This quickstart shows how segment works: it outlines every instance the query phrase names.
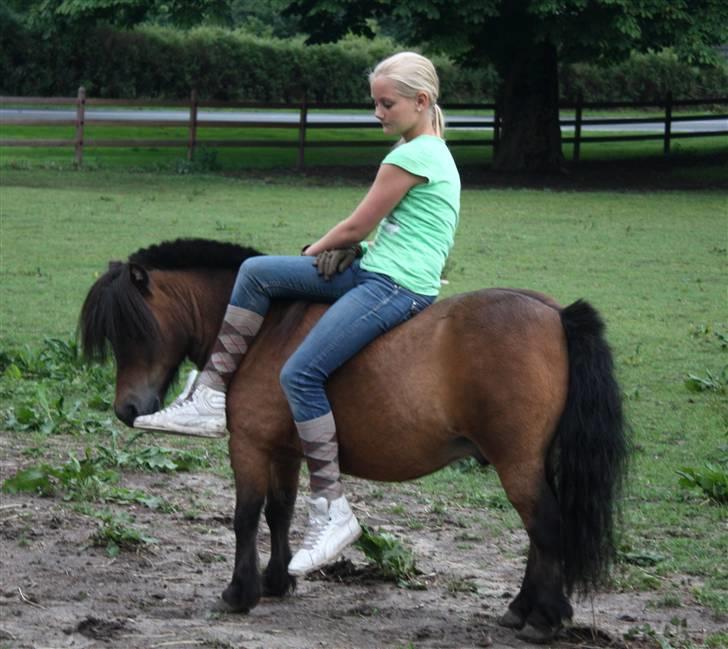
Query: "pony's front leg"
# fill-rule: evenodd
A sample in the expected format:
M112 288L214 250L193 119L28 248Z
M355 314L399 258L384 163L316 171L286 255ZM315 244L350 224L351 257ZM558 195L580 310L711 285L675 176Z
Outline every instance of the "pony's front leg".
M270 559L263 576L263 591L265 595L276 596L283 596L295 589L296 579L289 575L287 568L292 556L289 543L289 532L297 493L300 458L281 461L274 461L271 466L270 484L265 509L265 518L270 529L271 547Z
M222 598L233 612L247 612L257 604L261 595L261 590L256 543L258 523L264 500L263 497L252 497L248 494L242 494L238 492L235 511L234 528L236 539L235 564L231 582L222 594Z
M229 445L231 461L235 475L236 491L236 503L234 521L234 528L236 539L235 564L231 582L222 594L223 601L235 612L247 612L257 604L261 595L261 585L258 567L258 559L256 543L258 526L268 484L270 459L267 455L247 445L235 435L231 435Z

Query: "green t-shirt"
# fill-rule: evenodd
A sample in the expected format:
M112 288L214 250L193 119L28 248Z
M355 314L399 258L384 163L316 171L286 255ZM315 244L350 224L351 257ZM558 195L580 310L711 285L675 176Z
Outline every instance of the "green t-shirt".
M360 265L365 269L386 275L405 288L424 295L435 295L439 294L441 273L454 240L454 234L459 220L460 198L460 177L451 154L443 139L430 135L422 135L393 149L381 163L395 165L415 175L426 178L426 182L415 185L379 224L373 245L368 247Z

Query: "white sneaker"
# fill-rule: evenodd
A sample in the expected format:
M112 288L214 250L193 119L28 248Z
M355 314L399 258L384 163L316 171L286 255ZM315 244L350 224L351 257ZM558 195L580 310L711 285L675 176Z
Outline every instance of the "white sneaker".
M168 407L155 413L138 417L132 422L135 428L205 437L222 437L226 435L226 394L199 383L185 400L177 399Z
M191 369L187 377L185 385L182 391L169 406L174 405L178 403L187 399L190 395L194 386L199 373L196 369Z
M288 566L288 573L293 576L302 576L317 569L336 558L345 548L356 540L361 534L361 529L357 520L351 510L344 495L330 503L323 497L308 499L309 513L309 521L304 537L303 545L294 556Z

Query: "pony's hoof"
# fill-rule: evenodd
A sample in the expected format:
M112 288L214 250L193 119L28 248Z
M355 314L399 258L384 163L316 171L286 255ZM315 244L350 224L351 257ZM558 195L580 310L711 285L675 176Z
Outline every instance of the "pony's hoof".
M257 604L258 598L255 598L253 602L246 603L239 591L240 590L231 585L224 590L218 603L218 612L239 613L247 613Z
M247 613L248 609L241 608L235 607L229 603L224 599L225 595L224 594L212 605L211 610L214 613L230 614L235 613Z
M517 638L528 643L539 644L543 644L551 642L556 635L559 629L539 629L530 624L526 623L523 627L516 635Z
M287 571L283 572L270 572L266 571L263 576L262 585L263 595L269 597L283 597L295 591L297 582L295 577L290 576Z
M497 619L497 623L501 626L514 629L520 629L524 627L525 619L519 614L512 609L509 608L504 615Z

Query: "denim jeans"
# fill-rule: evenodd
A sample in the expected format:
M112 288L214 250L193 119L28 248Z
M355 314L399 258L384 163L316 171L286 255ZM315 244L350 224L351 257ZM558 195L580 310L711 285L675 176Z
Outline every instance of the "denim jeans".
M296 422L308 421L327 414L331 409L325 390L326 381L334 371L374 339L417 313L434 302L435 297L415 293L400 286L387 276L362 269L357 260L343 272L335 275L328 281L319 275L311 256L289 257L260 256L248 259L241 266L230 300L231 304L265 315L273 298L304 299L310 301L333 303L286 362L280 374L281 384Z

